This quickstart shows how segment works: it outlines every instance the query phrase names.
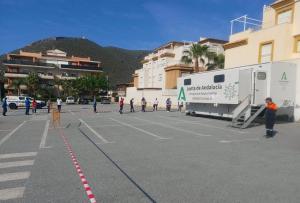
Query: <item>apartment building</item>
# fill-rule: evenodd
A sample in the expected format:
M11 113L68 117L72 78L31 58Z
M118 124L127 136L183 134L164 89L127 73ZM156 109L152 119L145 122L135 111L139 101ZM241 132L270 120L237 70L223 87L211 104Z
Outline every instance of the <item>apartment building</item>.
M39 52L39 53L21 51L17 54L7 54L6 60L2 61L5 67L5 77L7 78L7 82L4 86L7 91L8 96L16 93L15 87L13 85L13 81L16 79L24 78L28 77L29 73L33 72L37 73L43 83L49 84L53 84L55 78L65 80L75 79L78 77L89 75L96 75L102 73L101 62L97 61L92 61L90 57L67 56L67 53L57 49L53 50L49 50L44 53ZM23 93L26 94L27 88L24 84L21 87Z
M135 99L138 104L143 96L148 102L151 105L153 101L157 98L161 106L164 106L166 99L170 97L174 105L177 105L177 79L185 74L189 74L193 72L193 64L185 64L181 59L185 50L189 50L193 43L197 43L208 46L210 51L220 54L224 52L223 46L226 42L222 40L206 38L201 38L199 42L183 42L175 41L169 42L157 48L151 53L146 56L141 62L144 66L140 69L136 70L133 76L133 83L134 87L127 88L126 93L126 103L132 98L136 98Z
M224 45L225 53L225 68L231 68L264 63L280 61L283 61L297 64L298 70L297 79L296 102L294 111L295 121L300 119L300 0L278 0L267 6L263 7L263 20L258 20L244 16L231 21L231 35L228 43ZM238 26L242 30L236 30Z
M300 0L279 0L281 1L276 1L272 4L263 8L263 21L253 19L246 16L232 21L233 25L231 35L228 43L224 45L225 51L225 68L230 68L253 64L270 62L273 61L279 61L300 58ZM234 25L239 26L235 23L242 23L244 29L236 31Z

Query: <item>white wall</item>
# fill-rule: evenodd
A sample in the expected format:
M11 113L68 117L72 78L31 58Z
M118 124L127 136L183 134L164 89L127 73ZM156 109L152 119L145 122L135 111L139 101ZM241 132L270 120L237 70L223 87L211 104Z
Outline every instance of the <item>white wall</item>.
M291 61L297 64L297 71L296 88L296 100L294 113L295 121L300 121L300 59L296 59L296 60Z
M147 102L147 105L150 109L153 105L153 103L155 100L157 98L159 102L159 107L160 107L164 108L167 99L170 98L172 102L172 108L176 108L177 109L178 102L177 99L177 90L169 90L165 91L159 90L137 90L137 88L133 87L129 87L131 88L127 88L126 96L125 99L125 103L129 104L130 101L133 97L134 99L134 104L138 106L142 105L141 104L141 100L143 97L145 98Z

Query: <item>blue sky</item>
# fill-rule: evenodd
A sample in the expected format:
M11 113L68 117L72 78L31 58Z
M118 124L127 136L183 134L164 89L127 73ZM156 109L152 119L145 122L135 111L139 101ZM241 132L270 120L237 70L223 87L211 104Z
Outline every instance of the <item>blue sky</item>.
M115 46L130 49L152 49L168 41L176 40L181 41L194 41L199 39L199 37L210 37L224 39L228 39L230 28L230 20L243 15L247 14L252 17L261 19L263 5L275 1L273 0L0 0L0 54L22 47L34 41L45 38L55 36L68 36L79 37L84 36L104 46Z

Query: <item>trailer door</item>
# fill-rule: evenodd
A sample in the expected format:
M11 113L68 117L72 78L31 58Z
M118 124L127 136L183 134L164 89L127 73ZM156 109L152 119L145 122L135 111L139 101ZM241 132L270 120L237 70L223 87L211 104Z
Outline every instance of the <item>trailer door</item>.
M253 96L253 104L260 105L264 104L267 96L267 71L260 70L258 71L253 72L254 76L254 86L253 91L254 89Z

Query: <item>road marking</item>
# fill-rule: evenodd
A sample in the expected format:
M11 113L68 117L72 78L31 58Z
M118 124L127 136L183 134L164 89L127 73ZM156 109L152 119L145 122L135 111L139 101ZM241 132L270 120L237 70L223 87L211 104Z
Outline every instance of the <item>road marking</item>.
M110 119L120 124L134 129L149 135L154 137L160 140L166 139L170 139L172 138L168 138L162 137L160 136L145 130L134 126L127 123L122 122L118 120L111 118Z
M80 119L78 120L82 123L92 132L100 139L105 143L113 143L111 142L110 142L107 140L101 135L88 125L84 120Z
M10 131L12 130L0 130L0 132L5 132Z
M15 173L12 173L0 174L0 182L4 182L9 181L19 180L28 179L30 175L30 172L19 172Z
M34 116L30 118L30 121L38 121L47 120L48 119L48 115L32 115Z
M68 141L65 135L63 130L59 129L59 133L64 142L65 146L67 149L69 153L70 157L80 179L83 186L89 199L91 203L96 203L96 199L92 191L91 187L90 187L86 178L75 155L75 154L72 149L71 145Z
M12 188L4 189L0 190L0 200L7 200L19 198L22 198L25 190L25 187L15 187L17 188Z
M167 128L183 132L195 135L202 137L209 137L213 135L208 134L204 134L195 132L193 131L187 130L173 126L169 125L156 122L151 121L137 117L132 117L139 120L143 120L147 122L151 123Z
M13 130L0 140L0 146L7 140L20 128L27 122L25 121L24 121Z
M0 162L0 169L7 168L15 167L30 166L34 164L34 160L26 160L24 161L7 162Z
M238 133L242 134L246 134L250 132L245 132L237 130L229 129L221 127L213 126L215 125L206 124L195 121L190 121L179 119L163 116L161 116L157 115L157 116L162 118L171 120L178 121L185 123L195 124L208 127L218 129L225 130Z
M5 159L14 158L25 157L29 157L36 156L37 154L37 152L26 152L22 153L18 153L4 154L0 154L0 159Z
M75 113L70 110L68 110L71 114L75 116Z
M258 138L252 138L254 139L249 139L235 140L221 140L218 142L226 144L231 143L238 143L250 141L260 141L260 139Z
M41 149L42 148L46 148L45 145L46 145L46 141L48 133L49 128L50 120L47 120L45 126L44 130L40 144L39 148Z

